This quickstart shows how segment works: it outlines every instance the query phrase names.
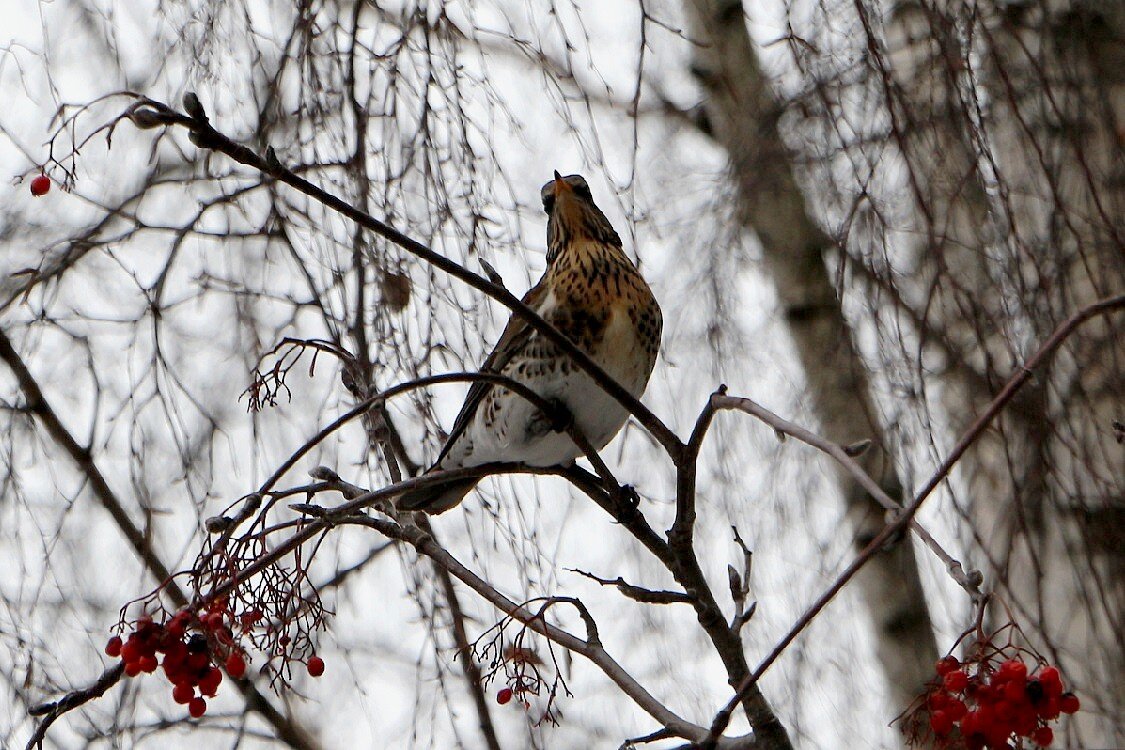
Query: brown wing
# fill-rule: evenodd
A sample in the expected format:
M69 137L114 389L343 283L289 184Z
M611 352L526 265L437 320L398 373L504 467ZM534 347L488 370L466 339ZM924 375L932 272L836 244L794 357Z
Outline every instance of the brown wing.
M524 320L513 312L497 344L481 366L480 372L500 374L514 355L524 347L535 331ZM495 385L491 383L477 381L472 384L447 440L434 464L438 467L453 445L462 435L484 397ZM536 310L546 293L545 276L523 296L522 303Z

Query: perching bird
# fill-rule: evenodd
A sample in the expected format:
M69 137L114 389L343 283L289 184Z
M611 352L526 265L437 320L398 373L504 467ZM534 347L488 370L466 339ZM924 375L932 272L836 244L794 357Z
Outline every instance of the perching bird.
M576 344L624 388L637 397L643 393L654 365L662 331L662 313L648 285L623 251L620 238L594 202L585 179L578 175L562 177L555 171L555 178L542 188L541 195L548 218L547 270L537 285L526 294L522 301ZM431 470L446 470L495 462L516 462L534 466L566 465L582 454L570 437L536 406L499 384L474 382L445 444ZM603 448L623 426L628 415L624 407L606 393L559 348L514 314L481 371L501 374L524 384L548 401L564 406L594 449ZM440 513L457 505L479 480L471 477L404 493L395 505L400 509Z

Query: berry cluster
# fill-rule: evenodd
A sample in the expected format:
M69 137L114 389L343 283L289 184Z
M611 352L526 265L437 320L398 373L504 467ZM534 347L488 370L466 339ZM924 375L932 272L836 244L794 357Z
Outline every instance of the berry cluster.
M150 616L143 616L133 624L133 631L123 643L121 636L112 636L106 645L105 654L123 659L125 675L133 677L143 672L154 673L158 666L158 653L163 655L161 666L169 683L173 684L172 696L176 703L186 705L191 716L199 719L207 710L205 696L214 697L224 676L217 665L221 660L228 674L235 679L241 679L246 673L246 660L236 645L228 621L231 615L224 601L219 599L198 615L189 610L180 611L164 623L155 622Z
M988 660L974 665L963 665L954 657L948 656L937 662L937 677L930 685L924 701L916 713L915 730L925 714L929 719L924 725L933 735L932 745L941 748L955 746L973 750L1004 750L1029 747L1025 740L1041 747L1049 746L1054 740L1054 730L1046 724L1057 719L1061 713L1075 713L1079 708L1079 699L1071 693L1065 693L1058 669L1052 666L1044 666L1030 676L1027 664L1017 658L1008 658L996 668ZM915 732L915 740L928 740Z

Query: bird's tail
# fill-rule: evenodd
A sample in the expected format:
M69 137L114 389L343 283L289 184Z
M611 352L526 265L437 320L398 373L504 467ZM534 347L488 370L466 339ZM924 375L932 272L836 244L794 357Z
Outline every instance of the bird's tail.
M436 484L414 490L408 491L398 498L394 505L400 511L417 511L432 515L439 514L458 505L473 487L479 482L479 478L470 477Z

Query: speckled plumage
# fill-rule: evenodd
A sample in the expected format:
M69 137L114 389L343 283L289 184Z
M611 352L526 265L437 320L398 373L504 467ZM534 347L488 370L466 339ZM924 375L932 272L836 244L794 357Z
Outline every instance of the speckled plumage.
M577 174L555 179L543 187L544 206L548 214L548 268L540 281L522 300L587 353L613 378L637 397L643 393L655 362L662 329L661 311L646 282L623 251L619 237L592 199L585 180ZM569 463L581 453L566 433L553 430L549 419L527 401L500 385L476 383L470 388L466 401L433 468L450 469L501 461L543 466ZM618 433L628 413L551 342L514 315L481 370L504 375L527 385L544 398L563 403L594 448L601 449ZM439 513L457 505L477 480L460 480L405 494L396 503L400 509Z

